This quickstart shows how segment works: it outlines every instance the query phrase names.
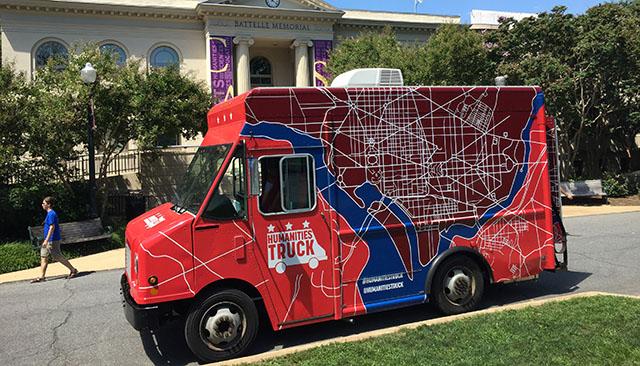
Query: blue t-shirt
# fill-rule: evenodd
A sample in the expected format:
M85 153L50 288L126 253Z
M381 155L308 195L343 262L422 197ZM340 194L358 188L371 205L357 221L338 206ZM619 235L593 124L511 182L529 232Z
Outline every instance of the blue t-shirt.
M49 241L54 241L61 240L60 229L58 221L58 216L56 212L52 209L48 211L44 224L44 238L48 237L47 236L49 231L50 225L54 225L54 231Z

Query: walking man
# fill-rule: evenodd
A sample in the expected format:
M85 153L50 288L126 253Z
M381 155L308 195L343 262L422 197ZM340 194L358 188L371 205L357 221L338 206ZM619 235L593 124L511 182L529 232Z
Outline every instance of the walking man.
M45 280L45 275L49 260L48 261L49 254L55 260L61 263L69 269L71 273L66 277L69 279L77 275L78 271L62 254L60 248L60 241L61 239L60 230L57 213L53 210L54 201L53 197L48 196L43 199L42 208L48 213L44 222L44 238L40 252L41 260L41 276L31 281L31 283L42 282Z

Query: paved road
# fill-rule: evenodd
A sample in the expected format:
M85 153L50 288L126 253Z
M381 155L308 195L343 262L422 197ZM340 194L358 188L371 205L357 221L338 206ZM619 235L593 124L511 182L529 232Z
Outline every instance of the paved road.
M176 321L156 333L138 333L129 326L123 316L119 298L119 270L85 274L69 282L63 279L52 280L42 284L14 283L0 285L0 365L104 365L197 364L185 344L181 322ZM574 292L595 290L640 295L640 213L623 214L566 219L567 229L573 235L570 239L570 271L563 273L544 273L537 282L494 286L490 288L483 306L487 307L530 299ZM329 322L275 333L263 327L254 353L396 325L438 317L429 304L411 308L359 317L353 324L345 322Z

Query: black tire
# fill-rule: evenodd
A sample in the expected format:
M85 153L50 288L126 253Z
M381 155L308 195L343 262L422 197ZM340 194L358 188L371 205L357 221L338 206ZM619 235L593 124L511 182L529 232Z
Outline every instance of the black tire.
M236 357L245 352L254 340L258 329L259 321L257 310L254 303L245 293L238 290L229 289L220 291L198 301L194 304L186 320L185 327L185 336L188 346L197 357L206 362L214 362ZM209 329L215 329L218 331L212 335Z
M435 306L443 313L447 315L458 314L474 310L481 300L484 293L485 285L485 277L480 267L477 262L466 256L458 255L446 260L438 267L431 286L431 299Z

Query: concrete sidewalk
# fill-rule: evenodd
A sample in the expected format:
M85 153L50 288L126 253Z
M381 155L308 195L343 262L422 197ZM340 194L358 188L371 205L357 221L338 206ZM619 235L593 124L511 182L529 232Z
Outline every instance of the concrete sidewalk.
M70 260L71 262L80 272L85 271L95 271L110 270L124 268L124 248L83 257ZM636 212L640 211L640 206L616 206L603 205L599 206L563 206L563 216L566 218L573 217L597 215ZM28 280L38 277L40 273L39 267L26 270L3 274L0 275L0 283ZM68 274L68 270L60 263L49 264L47 272L47 277L59 276Z
M640 211L640 206L612 206L608 205L590 206L566 205L562 207L563 218L598 215L626 213L631 212L636 212Z
M90 271L99 271L116 269L120 268L124 268L124 248L123 248L69 260L73 266L77 268L79 272ZM0 275L0 283L13 282L17 281L30 280L40 276L40 267L3 274ZM48 265L46 276L47 278L69 274L69 270L60 263L54 263Z

